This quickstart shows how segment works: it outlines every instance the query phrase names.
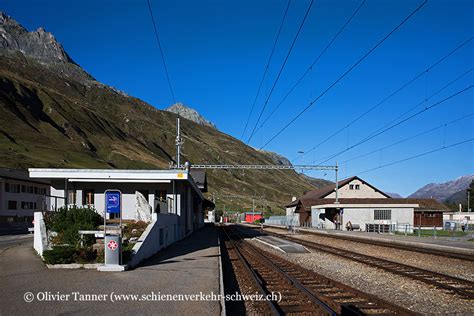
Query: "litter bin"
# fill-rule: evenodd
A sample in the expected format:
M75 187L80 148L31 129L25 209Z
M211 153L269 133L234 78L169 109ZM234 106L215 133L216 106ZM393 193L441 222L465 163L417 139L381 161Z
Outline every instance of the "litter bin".
M121 239L120 235L106 235L105 238L105 264L108 265L120 265L121 263Z

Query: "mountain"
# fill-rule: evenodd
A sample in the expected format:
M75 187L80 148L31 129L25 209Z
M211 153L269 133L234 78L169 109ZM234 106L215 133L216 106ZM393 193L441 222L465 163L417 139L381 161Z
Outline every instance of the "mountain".
M409 196L409 198L433 198L439 201L444 201L453 195L460 191L466 190L474 179L474 175L465 175L453 180L442 183L431 183L421 188Z
M444 200L447 204L453 204L457 206L457 205L462 204L466 204L467 202L467 193L465 189L464 189L452 194Z
M396 193L394 193L384 192L392 198L403 198L400 194Z
M260 149L256 149L257 151L270 158L273 162L273 164L280 165L288 166L292 166L291 162L285 157L277 153Z
M318 188L323 187L330 184L334 184L334 182L323 179L311 177L306 175L302 173L298 174L302 177L313 186Z
M175 147L175 126L176 114L159 110L143 101L97 81L73 61L54 37L42 29L30 33L8 16L0 12L0 127L0 166L15 168L44 167L59 168L167 168L174 159ZM217 207L221 208L224 202L227 209L251 208L253 194L264 195L273 211L280 209L294 196L315 187L303 177L291 170L208 170L209 196L236 195L246 195L250 197L236 200L217 200ZM183 160L201 164L274 164L273 159L236 139L212 127L189 120L182 120L181 128L183 141Z
M179 116L194 122L200 125L203 125L211 127L216 128L215 124L211 122L206 119L198 112L196 110L186 106L181 103L177 103L173 105L164 110L172 113L178 114Z

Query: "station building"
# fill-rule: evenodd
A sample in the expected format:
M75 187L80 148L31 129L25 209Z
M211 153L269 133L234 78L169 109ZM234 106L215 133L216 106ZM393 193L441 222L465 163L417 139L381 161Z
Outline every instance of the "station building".
M0 168L0 228L9 231L16 230L23 231L32 226L33 215L35 211L47 208L49 208L49 200L47 197L50 193L50 185L47 181L43 181L38 179L30 179L27 171L5 168Z
M335 183L319 189L309 191L297 198L286 206L287 217L295 218L296 225L303 226L309 226L324 229L344 229L349 222L357 229L364 231L385 232L392 230L411 232L414 227L442 229L443 225L443 212L448 209L436 200L430 199L415 199L393 198L360 178L355 176L339 182L338 194L339 198L336 203Z
M56 199L61 198L61 203L71 206L90 206L103 216L105 212L105 193L108 189L121 191L122 219L129 220L143 220L143 216L151 218L153 213L175 215L171 228L174 239L183 238L204 225L204 212L206 208L212 206L212 202L205 199L203 194L207 189L207 180L204 172L184 170L132 170L110 169L56 169L30 168L29 173L30 178L40 181L48 181L51 185L51 195ZM108 219L119 218L118 214L105 214Z

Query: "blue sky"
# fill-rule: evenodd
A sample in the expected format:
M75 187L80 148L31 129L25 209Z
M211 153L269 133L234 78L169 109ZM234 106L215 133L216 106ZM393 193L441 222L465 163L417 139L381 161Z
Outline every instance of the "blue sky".
M459 45L474 35L474 7L471 1L432 1L428 3L365 60L265 148L282 154L299 164L317 162L354 144L410 108L422 103L411 114L473 84L474 39L469 43L376 109L312 152L300 157L298 151L307 151L364 112ZM177 101L196 109L224 132L240 138L287 2L278 0L244 1L163 1L151 0ZM38 1L4 0L0 7L29 30L42 26L59 40L73 59L98 80L138 97L160 109L170 106L172 102L155 39L146 1ZM345 30L323 56L304 80L253 138L250 144L258 149L419 5L423 1L368 0ZM474 137L474 115L443 127L445 123L474 112L474 89L470 89L367 142L329 160L325 164L341 163L341 176L350 175ZM466 174L474 173L474 141L411 160L359 175L384 190L405 195L430 182L441 182ZM359 1L325 1L315 2L264 113L266 117L359 5ZM282 63L310 0L293 0L250 125L254 123ZM377 150L392 143L441 125L439 129L387 149ZM332 173L308 172L313 176L333 179ZM456 81L423 104L425 100L459 76ZM341 162L372 151L371 155L345 163Z

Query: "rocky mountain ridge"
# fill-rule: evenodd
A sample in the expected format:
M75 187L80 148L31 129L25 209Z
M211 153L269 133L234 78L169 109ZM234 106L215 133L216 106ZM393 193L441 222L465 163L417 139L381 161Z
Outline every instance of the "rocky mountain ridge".
M453 180L442 183L431 183L424 186L412 194L407 197L412 198L433 198L439 201L444 201L456 193L460 191L464 190L468 188L470 183L474 180L474 175L466 175L457 178Z
M179 103L177 103L163 110L173 113L178 114L179 116L194 122L200 125L208 126L216 129L216 125L203 117L199 112L194 109L184 105L185 104Z
M176 114L159 110L144 102L103 84L97 82L58 48L59 44L40 32L29 32L4 14L0 23L2 34L0 57L0 159L2 167L25 169L31 167L70 168L106 168L141 169L168 168L174 157L175 124ZM238 195L250 197L231 201L218 200L225 204L227 209L251 208L253 195L265 195L271 210L281 209L293 196L315 187L293 170L275 170L271 171L253 170L208 170L209 196L214 193L218 196ZM201 125L189 120L182 120L181 129L184 141L183 160L199 164L274 164L273 160L267 155L208 125ZM27 44L22 41L36 36L42 40L31 39L31 43ZM46 45L44 53L38 50L39 43Z

